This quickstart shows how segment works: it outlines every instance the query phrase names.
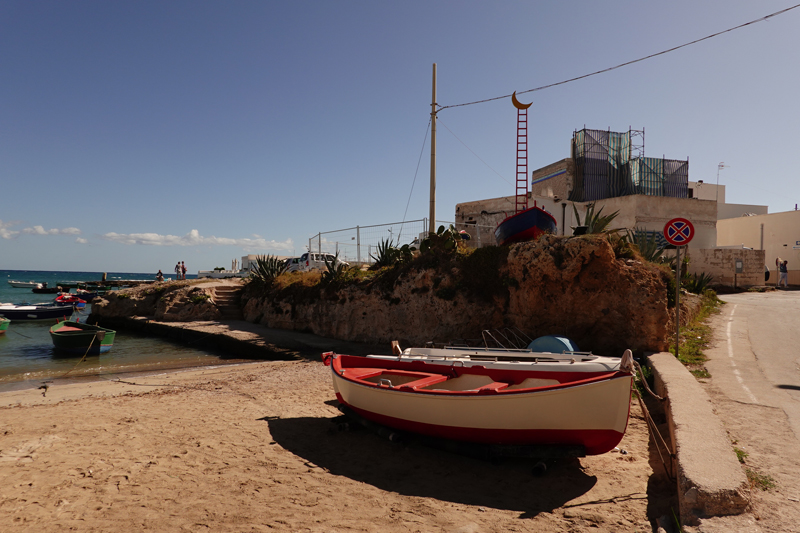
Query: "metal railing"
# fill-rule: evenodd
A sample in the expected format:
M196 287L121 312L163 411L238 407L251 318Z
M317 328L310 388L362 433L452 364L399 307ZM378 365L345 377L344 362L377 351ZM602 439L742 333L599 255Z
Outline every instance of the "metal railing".
M321 232L309 239L308 248L310 252L339 254L340 259L349 263L362 265L375 263L373 256L377 254L378 245L383 242L391 242L395 246L401 246L405 244L418 244L420 239L428 233L428 218L416 220L365 226L358 226L337 230ZM434 229L441 225L447 227L454 222L438 221Z

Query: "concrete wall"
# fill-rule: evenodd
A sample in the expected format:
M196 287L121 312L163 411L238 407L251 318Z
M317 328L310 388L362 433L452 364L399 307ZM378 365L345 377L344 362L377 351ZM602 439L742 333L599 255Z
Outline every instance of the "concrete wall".
M768 284L773 285L777 284L778 275L775 262L778 257L788 261L789 274L788 279L790 285L800 285L800 211L790 211L778 213L743 217L721 220L717 224L717 246L733 246L738 245L765 251L765 262L771 271L771 275Z
M698 274L705 273L713 276L713 283L734 287L740 287L763 286L765 282L764 263L764 251L738 248L693 249L689 248L689 263L687 271L690 274ZM736 273L735 265L738 259L742 262L743 273Z

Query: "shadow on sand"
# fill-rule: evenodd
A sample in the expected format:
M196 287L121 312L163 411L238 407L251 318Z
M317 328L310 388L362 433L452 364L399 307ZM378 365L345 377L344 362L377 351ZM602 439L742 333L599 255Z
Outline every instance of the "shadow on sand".
M338 431L336 423L339 419L306 417L286 419L263 418L269 425L269 430L276 443L297 456L330 472L372 485L379 489L409 496L426 497L463 504L488 507L519 512L522 518L529 518L558 508L591 490L598 480L582 471L579 461L567 459L548 463L548 472L540 477L532 474L533 461L507 459L497 463L475 459L431 448L414 441L394 443L366 430Z

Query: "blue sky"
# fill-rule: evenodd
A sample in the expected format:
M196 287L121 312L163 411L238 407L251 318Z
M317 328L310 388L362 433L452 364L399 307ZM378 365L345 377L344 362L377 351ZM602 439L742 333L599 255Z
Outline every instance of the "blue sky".
M425 141L430 112L432 63L438 63L438 103L445 107L524 91L610 67L680 45L792 6L792 2L708 1L434 2L310 1L284 2L136 1L2 1L0 10L0 269L171 272L176 261L184 260L190 272L222 266L247 253L300 255L316 232L428 217L429 144ZM791 211L800 200L795 158L800 135L796 101L800 79L800 8L655 58L561 86L518 96L529 103L529 165L531 170L567 157L574 129L645 129L645 155L689 160L689 180L716 181L718 163L729 165L719 173L730 203L768 205L770 212ZM437 141L437 219L453 220L456 203L514 194L516 113L509 99L441 110Z

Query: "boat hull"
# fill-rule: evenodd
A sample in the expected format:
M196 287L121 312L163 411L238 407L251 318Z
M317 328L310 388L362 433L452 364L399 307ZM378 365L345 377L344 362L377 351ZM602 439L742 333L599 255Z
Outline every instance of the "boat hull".
M70 321L62 321L50 328L50 334L55 349L61 352L80 355L89 354L95 355L108 352L112 348L115 337L115 331L97 326Z
M31 321L61 319L68 318L73 312L72 306L56 305L4 305L0 307L0 317L4 317L14 321Z
M0 335L4 335L6 332L11 321L5 318L0 318Z
M363 363L349 358L354 356L336 355L330 360L334 388L338 401L366 419L396 429L434 437L476 443L507 445L534 445L583 446L589 455L601 454L611 450L620 442L626 430L629 412L632 375L626 372L613 372L587 379L579 379L574 375L552 372L513 371L498 369L457 368L447 375L422 370L436 370L421 362L395 362L379 360ZM536 386L513 389L496 389L497 379L508 381L531 380ZM401 383L405 378L438 382L424 387ZM451 383L465 377L477 387L469 390ZM358 378L358 374L369 375L369 382Z
M538 207L534 206L525 210L508 217L499 223L495 231L495 236L498 246L533 240L545 233L556 233L557 225L555 218L549 213Z
M19 281L9 280L8 283L13 286L11 287L20 288L34 288L39 286L39 283L35 282L23 282Z

